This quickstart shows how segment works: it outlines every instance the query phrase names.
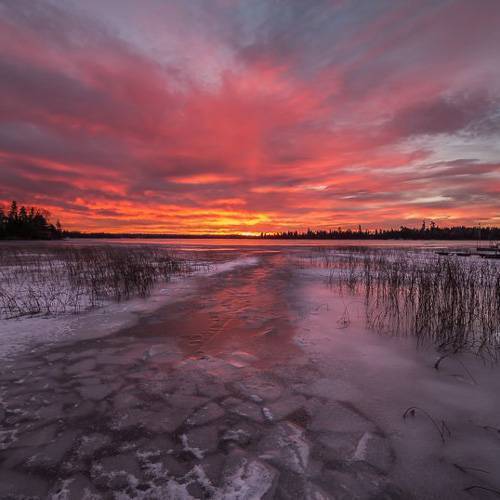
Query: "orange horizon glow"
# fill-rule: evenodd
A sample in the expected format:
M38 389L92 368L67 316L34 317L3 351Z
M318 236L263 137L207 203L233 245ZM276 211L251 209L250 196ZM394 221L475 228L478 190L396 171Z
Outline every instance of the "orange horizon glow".
M419 227L424 219L442 226L465 225L500 226L500 72L498 65L500 2L407 2L403 4L331 2L226 2L222 0L191 5L176 0L135 2L17 1L0 5L0 205L7 207L11 200L47 209L68 230L117 233L236 234L248 235L310 229Z

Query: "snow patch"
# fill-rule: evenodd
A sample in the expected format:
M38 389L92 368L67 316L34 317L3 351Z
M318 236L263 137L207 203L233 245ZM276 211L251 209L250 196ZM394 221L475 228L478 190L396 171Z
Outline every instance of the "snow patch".
M188 438L186 434L183 434L180 436L184 451L189 452L198 459L203 459L204 455L204 451L196 447L192 447L189 445Z
M372 438L372 434L369 432L365 432L360 439L358 443L355 451L353 455L352 459L356 461L362 461L367 459L368 444L369 440Z

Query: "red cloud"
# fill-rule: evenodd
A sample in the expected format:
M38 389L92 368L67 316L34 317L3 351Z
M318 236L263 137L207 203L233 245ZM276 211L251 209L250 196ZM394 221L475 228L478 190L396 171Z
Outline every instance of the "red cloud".
M408 5L391 10L324 5L314 7L290 1L279 14L270 2L261 13L246 4L241 11L220 5L200 6L195 17L182 1L148 12L148 1L140 13L125 5L119 18L113 15L111 4L89 5L86 12L22 0L4 5L0 11L0 199L47 206L69 228L89 230L179 232L256 232L295 228L365 225L370 227L417 223L424 217L454 223L499 222L500 153L495 138L499 127L500 79L493 48L500 42L493 20L500 10L497 3L485 3L483 10L460 4L440 4L419 8ZM138 17L148 29L139 31L133 21ZM469 37L466 45L461 32L466 26Z

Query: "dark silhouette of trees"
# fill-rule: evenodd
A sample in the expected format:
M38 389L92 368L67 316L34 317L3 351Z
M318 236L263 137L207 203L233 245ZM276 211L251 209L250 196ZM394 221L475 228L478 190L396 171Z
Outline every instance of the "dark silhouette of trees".
M428 227L424 222L420 228L410 228L402 225L399 229L386 229L364 230L359 225L357 230L339 228L328 230L318 230L314 231L310 229L304 232L291 231L287 232L269 233L262 233L260 238L267 239L300 239L323 240L347 240L351 239L362 240L390 240L394 239L405 240L479 240L483 241L500 240L500 227L468 227L464 226L446 227L441 228L432 220Z
M47 211L38 208L21 206L20 209L16 201L13 200L7 213L0 206L0 239L58 239L62 237L63 233L60 223L52 224L49 219L50 215Z
M304 232L293 231L285 232L267 233L263 232L256 236L251 236L236 234L219 235L215 234L193 234L171 233L152 234L148 233L87 233L76 231L64 231L64 236L71 238L104 238L108 239L121 238L156 239L176 238L199 239L258 239L309 240L443 240L479 240L485 245L490 241L500 240L500 227L468 227L460 226L456 227L440 228L435 224L431 224L426 228L410 228L403 226L398 229L386 229L364 230L359 227L355 230L338 228L334 230L308 230Z

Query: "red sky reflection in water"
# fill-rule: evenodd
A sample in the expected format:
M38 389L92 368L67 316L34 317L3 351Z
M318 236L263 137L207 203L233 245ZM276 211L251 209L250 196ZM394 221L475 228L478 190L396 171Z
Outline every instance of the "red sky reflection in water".
M72 0L0 0L0 203L12 200L46 207L70 229L142 232L247 232L347 226L384 227L420 224L423 217L443 224L500 224L500 66L498 62L500 2L493 0L376 2L237 0L192 1Z

